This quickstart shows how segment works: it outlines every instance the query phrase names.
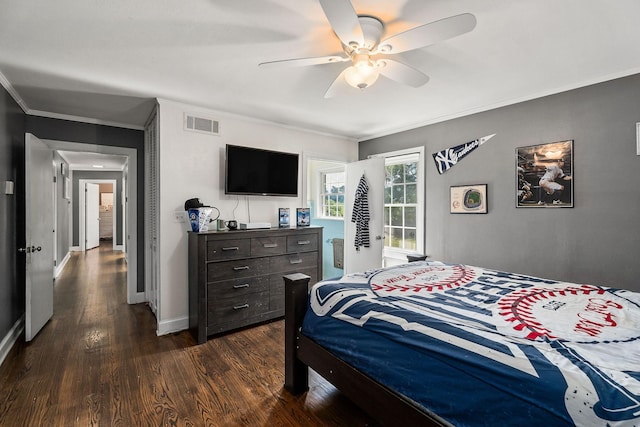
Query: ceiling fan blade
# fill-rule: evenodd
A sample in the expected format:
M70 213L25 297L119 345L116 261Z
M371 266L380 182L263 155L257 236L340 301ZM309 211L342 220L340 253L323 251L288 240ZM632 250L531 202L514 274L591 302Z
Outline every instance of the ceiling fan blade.
M382 65L379 69L380 74L393 80L407 85L413 87L419 87L425 84L429 81L429 77L420 71L412 67L397 61L389 59L378 60L378 64Z
M331 56L318 57L314 57L291 59L280 60L264 62L257 65L261 67L292 67L305 66L318 65L348 61L351 59L348 57L344 57L336 55L329 55Z
M353 6L349 0L320 0L320 4L326 16L334 31L343 44L347 46L354 42L360 45L364 45L364 35L356 12Z
M474 29L477 21L474 15L469 13L449 17L413 28L385 39L380 44L379 50L385 53L399 53L427 46L468 32Z
M348 69L348 68L341 72L338 76L331 84L325 93L324 96L325 99L334 97L347 90L350 86L347 84L344 76Z

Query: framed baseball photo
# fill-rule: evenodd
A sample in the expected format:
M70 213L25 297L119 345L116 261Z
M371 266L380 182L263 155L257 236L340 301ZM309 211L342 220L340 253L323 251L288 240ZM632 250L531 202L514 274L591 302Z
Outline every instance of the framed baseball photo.
M485 214L488 212L487 203L487 184L477 184L471 185L454 186L450 187L450 213L471 214Z
M516 206L541 208L546 207L573 207L573 140L556 142L517 148L516 153Z

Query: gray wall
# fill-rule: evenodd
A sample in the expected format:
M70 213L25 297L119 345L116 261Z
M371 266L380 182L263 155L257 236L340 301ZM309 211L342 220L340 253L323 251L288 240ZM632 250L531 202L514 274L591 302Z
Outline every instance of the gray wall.
M56 171L56 206L56 255L56 266L60 265L62 261L69 252L70 244L69 231L69 227L71 208L71 200L64 199L63 194L64 180L65 176L62 175L61 164L65 164L68 170L68 164L54 150L53 155L54 166ZM66 177L70 175L68 171Z
M110 171L73 171L72 188L73 212L72 216L73 220L72 235L72 246L80 246L79 237L79 179L90 180L94 180L107 179L116 180L116 185L114 189L114 210L116 222L116 236L114 236L114 240L117 245L123 245L123 233L122 229L123 221L122 199L123 173Z
M481 266L568 281L607 285L640 291L640 228L638 221L640 210L640 156L636 156L635 122L640 122L640 74L603 83L359 143L359 155L362 160L372 154L425 145L426 167L426 228L425 233L426 251L433 259ZM515 149L519 147L563 140L574 139L573 173L574 208L516 208ZM449 214L449 189L451 185L487 183L489 213L485 215ZM442 175L438 175L431 153L493 133L498 134Z
M5 89L0 86L0 341L4 338L16 322L25 313L25 301L24 278L25 259L24 255L18 255L17 248L25 245L24 238L24 174L24 149L25 115ZM4 181L11 181L15 183L14 195L5 195Z

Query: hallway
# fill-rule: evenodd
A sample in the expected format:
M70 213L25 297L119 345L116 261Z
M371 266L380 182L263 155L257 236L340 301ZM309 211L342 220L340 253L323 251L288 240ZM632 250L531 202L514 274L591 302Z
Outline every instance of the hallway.
M112 252L110 242L103 242L99 248L84 253L74 252L54 288L54 316L30 344L20 338L0 368L0 426L160 426L363 426L376 424L330 385L312 373L310 393L295 398L283 390L283 321L278 321L214 338L199 346L188 331L157 337L155 317L145 304L130 305L126 304L126 264L122 252Z

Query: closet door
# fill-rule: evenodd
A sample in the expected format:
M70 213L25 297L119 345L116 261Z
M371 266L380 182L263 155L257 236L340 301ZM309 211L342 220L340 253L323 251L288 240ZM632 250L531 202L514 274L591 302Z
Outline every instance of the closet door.
M159 169L159 144L158 121L157 111L156 110L145 129L145 207L146 211L145 218L145 248L146 252L145 261L145 297L153 313L159 318L159 297L158 288L159 268L158 261L159 257L158 244L159 238L158 215Z

